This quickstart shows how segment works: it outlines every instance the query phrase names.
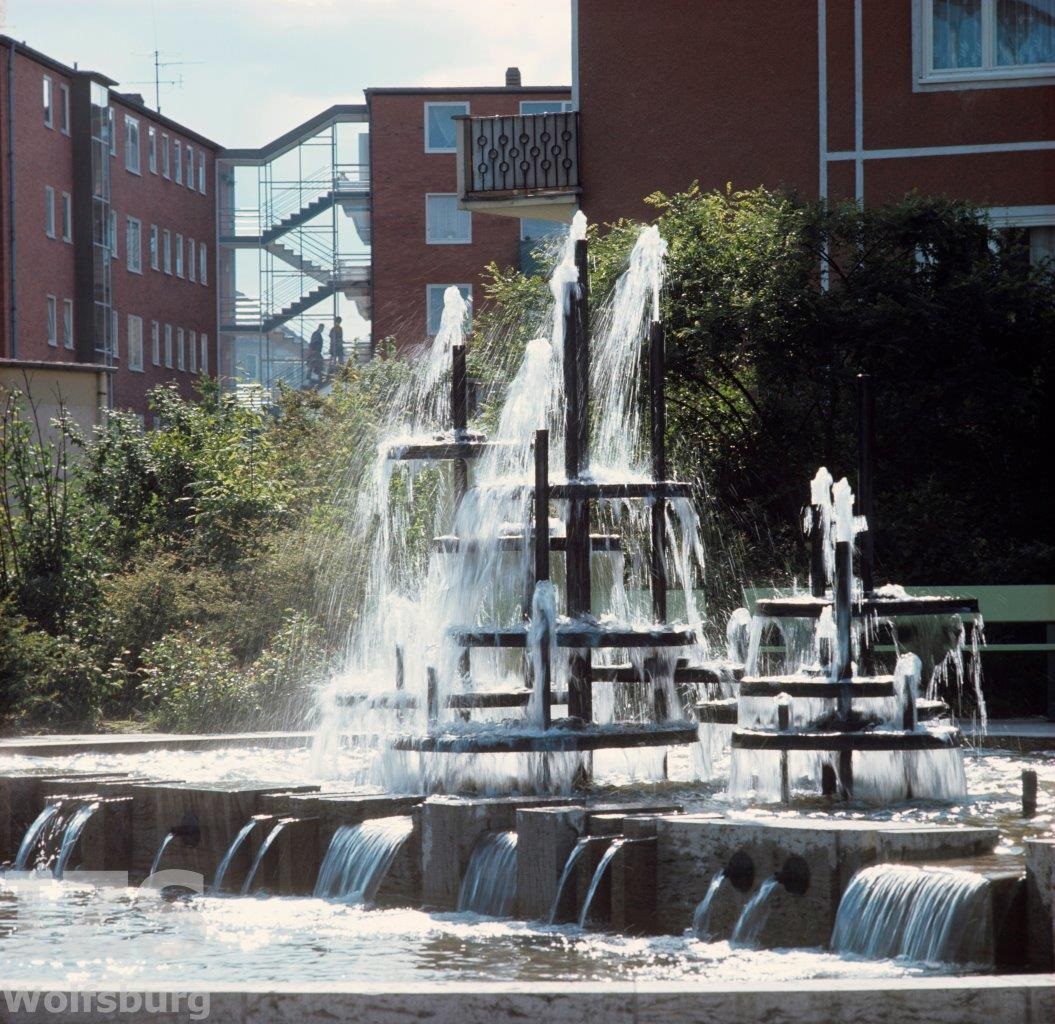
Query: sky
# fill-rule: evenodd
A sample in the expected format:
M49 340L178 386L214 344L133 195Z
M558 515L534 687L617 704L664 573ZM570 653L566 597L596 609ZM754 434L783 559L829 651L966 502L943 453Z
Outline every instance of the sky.
M570 0L0 0L3 32L63 62L98 71L120 82L120 91L139 92L154 106L153 49L160 49L162 62L182 62L162 69L161 79L182 79L182 85L161 85L161 111L225 147L258 147L333 103L361 102L363 88L374 86L470 86L503 84L506 66L519 65L525 85L570 85Z

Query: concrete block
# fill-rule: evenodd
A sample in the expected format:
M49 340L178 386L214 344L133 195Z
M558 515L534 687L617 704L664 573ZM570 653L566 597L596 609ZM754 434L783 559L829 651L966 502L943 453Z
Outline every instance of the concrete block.
M992 852L999 841L1000 831L994 828L958 828L934 826L930 827L909 827L880 831L876 837L876 857L879 862L933 862L982 856Z
M615 931L632 934L654 934L656 929L656 869L657 843L655 835L640 835L631 837L628 833L627 840L611 863L610 874L610 924ZM636 819L628 818L628 825ZM646 819L654 824L655 819Z
M1051 971L1055 965L1055 859L1055 838L1034 838L1025 840L1026 891L1028 940L1030 954L1030 966L1036 970Z
M252 834L255 840L253 856L255 861L270 833L281 825L260 861L253 880L252 891L286 895L311 895L319 868L318 821L312 818L274 818L269 825L256 828Z
M78 869L88 871L127 871L132 856L132 820L133 802L131 796L100 797L98 808L88 820L82 833L76 863Z
M585 829L586 815L582 806L564 807L534 808L517 809L516 825L518 835L517 854L517 900L516 915L527 920L547 920L556 894L556 888L570 853Z
M375 896L376 905L386 907L420 907L422 902L422 829L420 804L409 808L408 813L414 824L413 830L394 859Z

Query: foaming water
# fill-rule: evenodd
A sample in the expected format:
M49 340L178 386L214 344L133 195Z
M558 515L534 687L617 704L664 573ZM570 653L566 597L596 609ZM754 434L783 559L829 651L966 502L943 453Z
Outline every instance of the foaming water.
M883 864L861 870L853 877L840 903L831 941L833 951L874 959L899 957L930 964L980 964L992 961L989 882L984 876L968 871Z
M514 830L484 834L477 842L473 850L458 897L457 908L459 912L467 912L494 917L507 917L511 915L515 901L517 873L516 865L517 834Z
M368 821L354 826L341 826L335 833L321 865L314 892L316 897L337 899L353 903L366 904L371 903L395 858L413 832L413 820L408 816L393 816Z

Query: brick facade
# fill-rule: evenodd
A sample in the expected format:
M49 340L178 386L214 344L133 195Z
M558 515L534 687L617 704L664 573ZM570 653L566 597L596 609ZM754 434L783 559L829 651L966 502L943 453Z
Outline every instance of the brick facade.
M466 102L471 116L518 114L521 101L546 100L569 101L569 88L523 88L448 90L367 89L371 132L373 338L375 345L392 336L403 349L427 340L426 289L429 284L471 284L473 304L479 305L483 297L484 269L492 260L503 266L518 265L520 246L520 223L517 219L472 215L470 244L429 244L426 240L426 194L456 192L456 154L425 152L425 103Z

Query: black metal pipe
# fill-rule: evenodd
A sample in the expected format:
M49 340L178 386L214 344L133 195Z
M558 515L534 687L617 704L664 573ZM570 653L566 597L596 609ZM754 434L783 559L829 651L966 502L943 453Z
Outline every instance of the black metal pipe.
M395 650L395 689L401 692L405 687L405 673L404 654L402 645L396 645Z
M460 438L467 429L468 391L466 365L466 352L464 344L452 345L451 413L452 423L456 438Z
M834 594L834 612L836 632L835 659L835 678L839 680L852 678L852 656L851 637L853 573L852 566L852 543L848 541L837 541L836 548Z
M439 711L438 688L438 682L436 669L430 665L427 669L427 719L430 726L438 721Z
M549 580L550 538L549 534L548 469L549 453L548 430L537 430L535 434L535 487L534 491L535 555L535 581Z
M1036 771L1031 769L1024 769L1021 776L1022 786L1022 816L1027 818L1035 815L1037 808L1038 786L1038 776Z
M790 791L789 751L783 750L780 753L780 799L783 804L790 804ZM785 700L777 704L778 731L787 732L790 727L790 704Z
M667 464L665 440L666 426L665 391L665 341L663 325L660 321L653 321L650 327L649 342L649 386L650 402L652 471L655 481L664 481L667 477ZM657 495L651 509L651 561L650 568L653 614L656 621L665 622L668 616L668 583L665 546L666 534L666 499Z
M815 597L823 597L826 592L828 581L827 576L825 542L823 527L824 516L822 508L817 505L811 505L810 555L811 559L810 568L811 594Z
M861 373L857 377L858 427L858 479L857 496L858 508L866 520L867 528L859 537L860 564L863 590L866 596L874 591L874 460L874 397L870 375Z

